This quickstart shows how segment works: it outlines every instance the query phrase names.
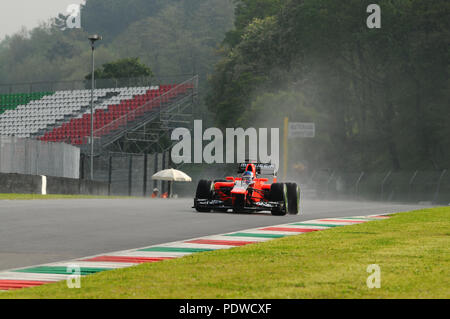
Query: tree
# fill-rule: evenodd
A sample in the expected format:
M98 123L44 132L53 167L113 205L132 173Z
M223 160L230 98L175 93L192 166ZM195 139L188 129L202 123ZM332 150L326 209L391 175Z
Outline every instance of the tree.
M282 0L234 0L235 4L235 29L227 32L224 43L233 47L237 45L240 41L240 39L248 25L252 23L254 19L262 20L268 17L277 15L282 9Z
M152 77L153 73L149 67L141 63L138 58L125 58L112 62L104 64L99 68L95 70L95 77L98 79L114 79L127 78L148 77ZM92 71L90 74L86 75L85 79L90 80L92 76Z
M260 1L261 8L270 8L259 16L252 16L251 2L238 1L234 31L228 34L222 50L223 57L210 80L211 88L207 101L210 110L215 113L217 125L231 127L245 122L249 126L259 125L261 119L257 114L264 114L264 118L275 119L288 112L277 100L282 92L301 93L304 105L322 115L321 136L310 148L316 150L326 162L318 160L310 151L310 163L326 164L335 169L367 170L376 169L439 169L448 167L450 162L448 121L450 114L448 107L449 93L449 26L450 2L443 1L400 0L396 1L382 0L378 3L382 9L382 29L368 29L366 25L366 9L371 1L351 0L347 1L321 0L286 1ZM274 107L269 107L261 97L274 102ZM255 108L255 104L266 105L263 109Z

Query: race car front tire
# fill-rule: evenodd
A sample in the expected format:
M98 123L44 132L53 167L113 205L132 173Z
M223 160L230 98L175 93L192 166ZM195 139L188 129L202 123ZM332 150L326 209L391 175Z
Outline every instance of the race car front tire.
M271 210L272 215L277 216L284 216L286 215L289 208L288 209L287 192L287 188L285 184L281 183L275 183L271 185L269 200L273 202L284 202L284 207L274 208Z
M299 186L295 183L286 183L287 188L288 204L289 209L288 213L291 215L298 215L300 212L300 190Z
M208 200L212 199L212 191L213 183L210 181L204 180L200 180L197 187L196 194L196 199L204 199ZM206 208L201 208L196 205L195 204L195 209L199 212L210 212L211 210L212 209Z

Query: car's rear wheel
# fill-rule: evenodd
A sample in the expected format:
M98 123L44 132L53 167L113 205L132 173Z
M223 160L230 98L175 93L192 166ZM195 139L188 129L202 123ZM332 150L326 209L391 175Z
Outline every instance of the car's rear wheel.
M301 197L300 192L300 187L295 183L286 183L287 189L287 194L289 211L287 212L291 215L298 215L300 212L300 201Z
M271 212L273 216L283 216L287 214L288 209L287 192L287 188L285 184L281 183L275 183L271 185L271 187L269 196L269 200L273 202L282 202L285 204L281 207L273 208Z
M209 212L212 210L208 208L203 208L198 206L197 201L199 199L206 200L210 200L212 199L213 191L212 192L213 183L210 181L204 180L200 180L197 187L196 194L195 209L199 212Z

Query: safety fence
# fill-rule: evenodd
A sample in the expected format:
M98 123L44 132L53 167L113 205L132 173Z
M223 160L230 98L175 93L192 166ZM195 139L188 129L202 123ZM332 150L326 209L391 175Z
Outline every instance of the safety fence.
M310 175L297 176L293 174L289 176L289 181L295 181L301 185L305 197L328 200L344 199L419 203L423 202L446 205L450 204L450 170L420 171L357 172L325 170L314 170ZM156 187L160 194L168 192L168 182L154 181L151 178L154 173L167 168L177 168L185 172L192 177L192 183L175 183L172 192L180 197L193 197L198 181L202 179L213 180L236 175L236 165L217 164L213 165L200 165L188 164L178 168L170 162L169 150L163 153L142 155L119 153L111 153L94 157L94 180L108 183L110 188L109 193L114 195L150 196ZM80 178L89 179L90 161L88 156L82 155L80 165ZM284 182L279 178L279 182Z
M340 172L329 170L316 170L311 175L303 184L309 189L313 189L317 198L331 199L342 198L352 198L368 200L409 202L429 202L437 204L450 204L450 171L446 169L433 171L397 171L375 172Z
M155 181L151 179L152 175L157 172L164 169L169 168L169 152L164 153L146 154L109 153L94 157L94 181L103 182L109 184L109 194L120 196L142 196L146 197L150 196L156 187L161 195L169 190L167 182ZM80 179L90 179L90 159L88 155L82 154L80 162Z

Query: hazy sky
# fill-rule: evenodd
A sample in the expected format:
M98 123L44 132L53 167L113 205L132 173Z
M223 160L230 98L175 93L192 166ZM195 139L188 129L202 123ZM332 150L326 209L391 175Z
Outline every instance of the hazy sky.
M67 5L84 3L84 0L0 0L0 41L7 35L10 35L20 30L23 25L29 29L38 26L39 22L48 20L49 18L57 16L58 13L66 13Z

